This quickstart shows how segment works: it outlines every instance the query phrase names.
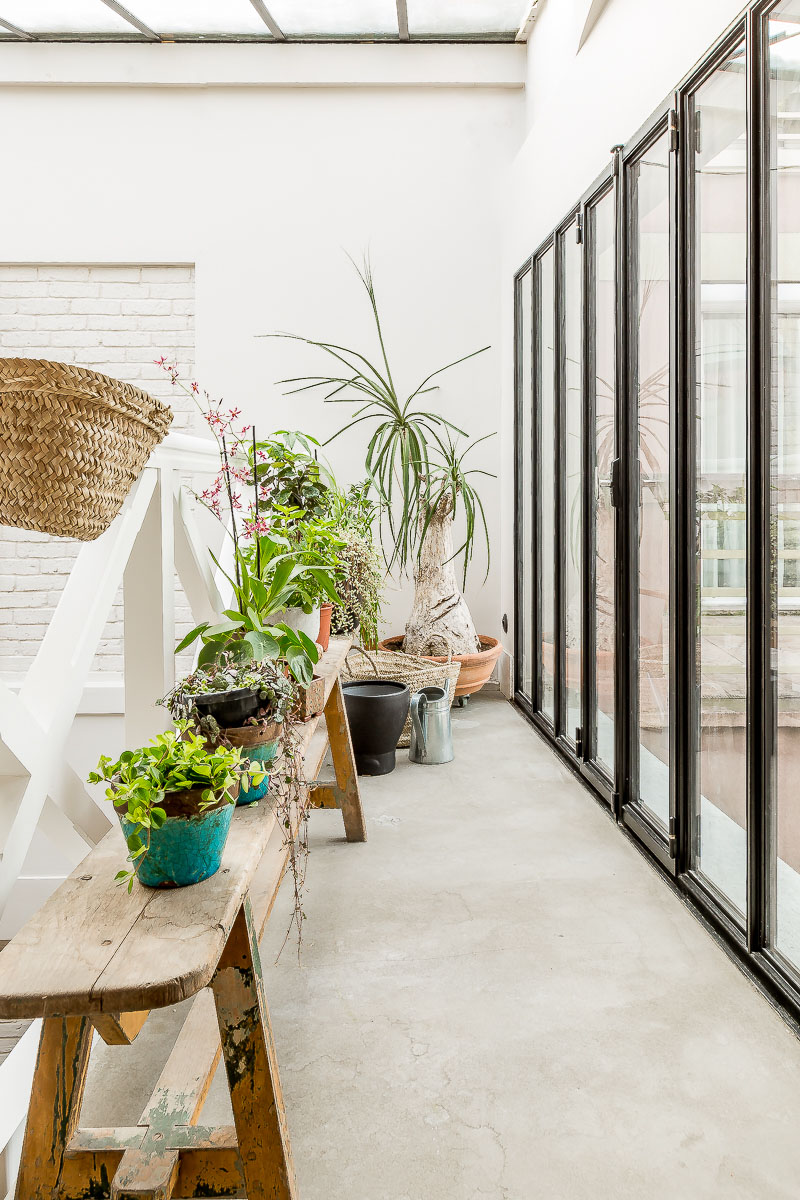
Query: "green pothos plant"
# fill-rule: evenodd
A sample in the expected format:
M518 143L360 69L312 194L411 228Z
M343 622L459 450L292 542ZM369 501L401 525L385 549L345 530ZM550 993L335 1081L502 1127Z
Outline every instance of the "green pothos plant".
M220 746L210 749L204 738L193 731L189 721L178 721L175 730L160 734L144 747L124 751L116 761L103 754L87 781L93 784L109 783L105 796L118 809L124 809L126 818L132 828L126 835L129 860L134 868L119 871L115 878L132 890L136 863L149 853L151 832L162 827L168 816L163 804L167 795L201 788L200 811L217 804L224 798L235 804L234 786L242 779L250 786L257 786L264 780L264 772L251 767L239 748Z

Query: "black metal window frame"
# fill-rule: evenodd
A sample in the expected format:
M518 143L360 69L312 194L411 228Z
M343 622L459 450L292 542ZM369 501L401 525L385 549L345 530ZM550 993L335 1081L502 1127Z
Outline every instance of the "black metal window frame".
M535 328L533 294L534 266L533 259L529 257L514 277L514 387L515 391L514 520L515 551L519 557L524 531L524 519L525 453L530 452L530 477L531 493L529 498L531 518L530 542L526 549L532 563L537 561L535 527L535 481L537 456L535 450L533 391L533 333ZM534 714L537 695L536 662L534 655L535 641L535 625L533 608L526 614L524 622L520 619L524 602L523 572L515 572L514 591L514 671L515 701L529 717ZM530 292L531 327L529 332L530 340L528 349L530 372L526 380L524 372L525 355L522 340L525 335L522 298L525 288ZM522 639L526 634L528 643L527 652L530 657L532 686L530 697L524 690L523 665L525 648ZM521 432L524 427L524 407L530 403L531 442L529 447L524 447Z
M596 465L596 300L594 290L596 251L594 215L598 203L612 197L615 209L614 296L615 372L613 383L614 443L611 469L618 480L620 463L621 391L619 384L618 348L616 334L619 317L618 281L620 268L618 251L620 238L618 228L620 173L615 149L611 165L593 182L580 201L581 234L583 247L582 368L584 427L583 492L584 619L583 635L581 772L616 814L619 808L618 769L623 759L621 724L615 717L614 772L598 759L596 741L597 691L596 626L590 615L594 610L596 590L596 517L594 484ZM620 570L620 520L615 518L614 543L615 549L614 582L615 612L618 605L622 581ZM615 628L614 694L615 708L619 709L622 658L619 653Z
M613 147L610 164L520 269L515 279L516 346L519 336L519 285L528 270L533 291L532 374L528 394L533 400L533 543L526 566L533 571L534 618L530 624L534 669L532 704L517 692L515 701L526 716L650 858L741 967L749 973L796 1031L800 1031L800 970L770 944L774 917L775 807L775 677L771 658L770 447L770 246L769 77L765 23L781 0L754 0L625 146ZM694 582L696 432L692 344L693 313L692 160L683 142L695 93L743 37L746 45L747 99L747 444L747 910L745 920L709 879L696 869L694 806L697 801ZM636 762L638 730L636 665L638 446L632 362L635 270L632 251L629 167L666 131L671 141L670 222L670 823L666 834L639 804ZM591 731L596 700L593 631L593 511L587 481L591 479L594 429L591 370L591 207L612 188L615 196L617 241L615 381L620 494L616 533L615 778L597 764ZM578 745L564 736L563 555L563 377L560 350L564 317L563 275L559 245L577 220L583 243L583 530L582 737ZM538 262L551 247L555 253L556 404L555 727L541 713L541 641L539 455L541 445L536 385L539 317ZM517 365L515 522L519 536L523 448L519 444L521 384ZM516 541L515 594L519 605L525 560Z

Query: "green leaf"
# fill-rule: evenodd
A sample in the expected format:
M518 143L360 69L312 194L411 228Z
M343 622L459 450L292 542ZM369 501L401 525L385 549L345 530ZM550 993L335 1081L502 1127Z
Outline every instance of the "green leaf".
M190 645L208 629L208 623L206 622L192 629L178 644L175 649L175 654L179 653Z

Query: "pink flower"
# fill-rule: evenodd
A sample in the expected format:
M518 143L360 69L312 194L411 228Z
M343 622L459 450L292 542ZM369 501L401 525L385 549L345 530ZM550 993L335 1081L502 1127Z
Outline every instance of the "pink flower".
M264 517L260 516L257 518L253 517L244 519L243 524L246 535L251 538L269 533L270 527L268 520Z

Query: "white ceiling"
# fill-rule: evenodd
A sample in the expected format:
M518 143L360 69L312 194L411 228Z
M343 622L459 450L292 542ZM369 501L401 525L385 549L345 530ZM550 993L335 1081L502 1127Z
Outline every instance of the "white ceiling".
M54 40L106 41L225 41L229 40L284 41L340 40L345 41L513 41L532 6L522 0L123 0L15 0L0 0L0 39L9 41Z

